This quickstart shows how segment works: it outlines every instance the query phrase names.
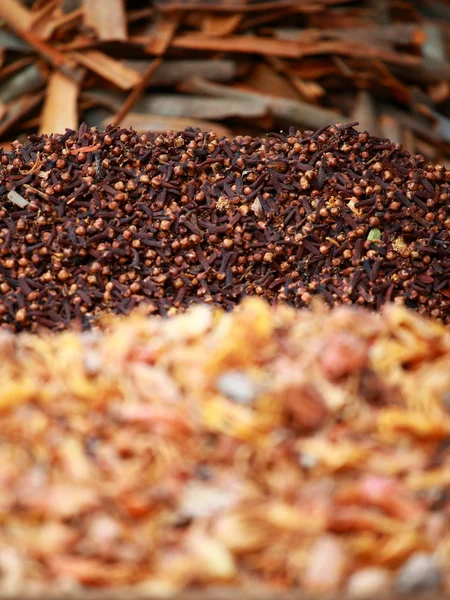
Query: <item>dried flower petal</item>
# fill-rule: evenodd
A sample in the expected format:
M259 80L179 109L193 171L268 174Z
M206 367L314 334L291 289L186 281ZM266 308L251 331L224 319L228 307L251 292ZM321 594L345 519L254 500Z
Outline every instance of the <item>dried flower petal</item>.
M450 355L450 332L441 324L425 320L396 305L380 315L355 309L297 311L283 304L273 307L254 297L228 313L202 306L179 316L164 319L137 314L122 318L108 318L100 330L43 335L7 333L0 337L0 465L0 591L17 594L72 592L80 587L112 589L130 585L138 592L173 595L189 588L227 586L240 590L295 589L315 595L321 592L362 598L392 590L449 592L450 542L448 511L450 413L445 403Z

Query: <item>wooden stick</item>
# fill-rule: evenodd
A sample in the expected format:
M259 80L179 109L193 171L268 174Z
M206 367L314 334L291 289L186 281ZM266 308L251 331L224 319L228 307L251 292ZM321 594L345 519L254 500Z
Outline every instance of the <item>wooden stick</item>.
M8 24L23 40L31 46L48 62L56 68L62 69L69 76L77 80L78 74L74 69L74 66L68 57L52 46L43 41L33 32L29 29L32 24L33 17L31 12L24 8L22 4L17 0L0 0L0 17L3 17Z
M430 115L436 123L435 130L437 135L444 141L448 144L450 144L450 119L444 116L437 111L432 109L428 109Z
M0 82L5 80L14 74L20 71L29 65L36 64L36 60L35 57L24 57L13 62L9 64L0 69Z
M149 86L172 86L178 84L191 77L198 76L211 81L225 82L233 80L238 75L238 65L236 61L225 59L206 60L202 59L182 59L180 60L164 60L149 82ZM125 61L125 65L136 71L143 75L152 64L151 60L134 59Z
M90 50L85 52L74 52L70 55L80 64L91 70L106 79L110 81L118 87L128 90L139 84L141 80L140 74L131 69L121 62L100 51L94 50Z
M357 95L355 105L350 116L351 120L359 122L359 129L367 131L374 135L378 135L378 130L375 105L372 97L367 90L360 90Z
M110 90L106 90L102 88L96 87L81 92L80 97L80 103L83 109L95 107L100 107L107 110L108 112L115 113L119 111L125 99L123 92L121 92Z
M274 69L272 64L267 64L264 60L256 64L249 75L246 79L247 83L261 92L265 94L296 100L299 98L299 95L288 79L283 76L283 74Z
M63 28L68 29L73 27L82 21L83 13L82 7L74 10L69 13L54 17L50 20L39 23L37 31L39 37L45 41L51 38L56 31Z
M25 7L22 3L17 0L0 0L0 16L13 28L17 30L29 29L33 21L33 13Z
M326 54L347 56L359 58L368 58L384 60L389 63L405 66L417 66L423 62L423 58L410 54L381 48L360 42L336 40L302 44L296 42L279 40L254 36L227 36L222 38L201 36L197 34L185 34L174 39L172 43L172 47L193 50L202 50L247 53L288 58L300 58L306 56L322 55Z
M0 31L0 47L4 50L11 50L16 52L29 54L32 49L29 45L25 43L22 39L12 32L2 28Z
M422 58L408 53L395 51L381 48L361 42L343 41L324 41L317 44L307 45L301 49L301 56L306 56L328 54L334 55L334 54L356 58L365 58L382 60L392 64L399 65L406 67L413 67L419 65L423 62Z
M392 105L384 103L380 107L380 113L389 116L396 120L402 127L407 127L418 136L436 145L442 144L442 141L424 117L407 112L397 108Z
M422 44L422 53L424 57L433 60L445 62L447 59L446 43L444 37L441 27L433 23L428 22L424 24L424 29L426 36L426 38Z
M193 118L197 118L220 121L224 119L233 117L246 118L256 118L266 115L268 111L263 103L256 103L251 99L223 97L206 97L202 95L168 94L151 94L142 98L136 107L136 112L149 113L156 115Z
M113 117L112 122L114 125L118 125L139 99L144 93L152 77L162 63L162 58L158 57L153 60L143 75L140 81L133 89L117 114Z
M33 19L29 29L31 29L39 38L44 39L42 35L43 28L45 30L47 24L51 22L55 17L54 13L57 6L59 4L59 0L47 0L47 3L42 3L37 10L32 12Z
M33 94L29 94L23 96L10 105L5 117L0 123L0 136L3 136L14 124L23 119L23 117L37 107L43 100L45 93L44 91Z
M0 101L6 104L7 103L25 94L34 92L40 89L44 86L45 80L41 69L34 63L27 66L2 82L0 85Z
M367 27L323 28L310 28L306 29L292 28L264 28L263 33L274 35L276 39L291 41L296 41L302 43L314 43L326 39L336 40L337 39L349 40L373 44L380 44L384 47L388 43L419 46L425 41L425 33L421 27L414 23L393 23L388 25L378 25Z
M133 23L142 19L146 19L154 15L155 11L152 7L145 7L128 10L127 13L127 18L128 24Z
M308 81L304 80L293 72L289 64L278 57L268 57L267 60L276 71L283 74L290 83L291 87L295 89L297 93L296 96L306 100L311 103L316 103L325 93L325 91L320 84L315 81Z
M377 60L372 62L376 70L381 74L382 80L382 84L386 87L390 89L396 99L400 102L407 104L411 101L411 89L396 77L394 76L392 72L383 61Z
M184 11L190 11L194 10L199 11L222 12L244 12L244 13L269 11L284 8L295 8L299 12L311 12L311 0L263 0L259 2L245 4L231 0L223 0L217 3L204 2L200 2L196 0L180 0L182 1L162 2L158 7L161 12ZM320 0L314 3L315 8L324 8L329 5L340 4L344 4L344 0Z
M416 144L416 139L411 129L404 125L401 129L401 140L404 146L410 153L414 155L417 151Z
M151 29L150 36L150 40L145 44L144 51L148 54L159 56L163 55L170 44L180 23L180 16L178 13L175 13L162 16L160 15Z
M180 22L179 14L175 13L164 17L156 26L154 30L154 38L144 49L147 53L154 54L158 57L150 64L142 76L140 81L133 88L130 94L125 102L113 119L114 124L120 123L125 116L144 93L150 81L162 62L162 56L166 51L171 42Z
M0 85L0 122L7 116L11 109L7 105L14 100L19 99L23 96L39 90L44 86L45 80L41 69L34 63L27 65L19 71L15 72L8 78L3 81Z
M48 133L64 133L66 128L72 129L76 129L78 125L78 111L77 104L79 92L79 86L64 74L58 71L54 71L50 76L47 88L45 101L41 115L41 120L39 130L39 134Z
M447 51L441 28L437 27L434 23L426 23L424 28L425 38L422 44L423 63L419 64L406 71L402 71L400 67L394 66L391 68L403 79L411 80L415 82L426 83L441 81L450 79L450 66L447 60Z
M382 136L391 140L391 141L401 143L403 138L402 129L400 125L396 119L389 115L380 115L379 123L380 131Z
M415 139L415 145L417 153L427 156L430 160L434 161L438 159L437 158L439 153L439 149L434 145L426 142L420 139Z
M338 120L349 120L346 116L338 114L327 109L315 106L299 100L286 99L237 88L209 82L198 78L194 78L179 86L181 90L213 96L236 98L245 98L261 104L265 107L276 117L297 124L317 129L326 124L332 124Z
M208 37L203 35L193 34L185 34L175 38L172 43L172 47L193 50L205 50L223 52L231 52L246 53L273 56L281 56L287 58L296 58L300 57L300 46L295 42L290 42L277 40L269 38L262 38L258 36L244 36Z
M247 13L244 19L241 21L243 30L251 30L256 28L261 29L260 33L265 36L261 26L268 23L272 23L280 19L285 19L288 15L305 12L304 7L295 5L297 6L286 7L276 10L259 13Z
M39 39L33 32L19 28L16 28L17 33L45 59L56 68L66 66L71 62L67 58L67 57L58 50Z
M101 41L123 41L127 40L127 21L124 2L123 0L108 0L106 3L105 0L83 0L84 20L86 26L91 27L97 32L98 36Z
M210 36L215 36L219 37L233 34L238 26L242 19L242 13L236 12L235 14L227 15L221 15L208 13L204 16L202 24L202 30L205 35Z

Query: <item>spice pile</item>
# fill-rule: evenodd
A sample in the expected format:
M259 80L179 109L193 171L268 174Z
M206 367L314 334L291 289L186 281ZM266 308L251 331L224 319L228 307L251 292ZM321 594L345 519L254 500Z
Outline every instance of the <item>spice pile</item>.
M372 597L389 590L406 593L450 590L450 559L449 448L450 334L445 327L392 304L381 314L344 306L331 311L297 311L287 305L274 307L253 297L231 312L215 312L203 304L168 320L136 315L121 319L111 317L107 332L67 332L46 336L2 332L0 339L0 400L2 427L0 450L0 592L14 593L77 590L76 585L110 587L133 585L148 593L168 594L193 586L230 585L255 591L296 588L312 593L346 591L352 598Z
M231 309L245 295L261 295L271 302L285 301L297 307L309 305L313 296L318 294L330 304L355 303L377 309L390 300L450 322L450 235L449 174L443 166L426 164L422 156L412 157L397 144L355 130L350 124L308 132L275 133L263 139L239 136L232 140L187 128L184 132L139 136L132 130L109 128L104 132L86 128L48 137L32 136L29 144L15 142L12 152L2 151L0 179L0 323L5 327L20 330L44 326L58 330L76 322L87 328L101 312L127 313L144 301L149 311L167 314L201 300Z

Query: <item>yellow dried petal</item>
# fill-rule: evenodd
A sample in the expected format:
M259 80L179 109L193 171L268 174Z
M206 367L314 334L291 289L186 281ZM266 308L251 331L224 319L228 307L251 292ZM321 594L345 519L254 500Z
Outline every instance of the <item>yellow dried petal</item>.
M384 543L378 544L378 560L380 564L391 566L398 566L419 548L425 548L426 546L422 537L419 533L411 529L412 523L410 528L390 538Z
M203 579L218 579L225 580L233 578L237 571L236 563L231 553L223 543L204 534L196 532L194 535L190 536L188 543L189 548L197 557L201 559L201 571L197 574Z
M37 388L36 386L36 382L31 376L22 378L17 381L2 381L0 388L0 410L8 409L22 403L32 400L36 395Z
M281 502L271 502L261 516L275 527L281 529L289 531L300 531L304 533L317 533L324 529L326 525L326 515L324 514L320 517L316 510L313 520L309 513L294 506Z
M399 433L405 433L423 439L445 439L450 433L450 420L447 418L436 419L428 417L420 412L416 412L399 408L387 408L380 411L378 418L378 429L381 435L385 438L395 440Z
M93 476L92 464L87 458L85 450L79 441L73 437L64 439L58 448L58 452L63 460L68 473L74 481L89 481Z
M447 466L427 471L411 473L406 477L405 484L409 489L414 491L425 490L450 486L450 471Z
M316 438L309 438L299 442L298 447L300 451L306 455L315 459L324 466L332 471L336 471L354 466L360 465L361 461L369 454L368 450L349 441L342 441L333 443L324 439Z

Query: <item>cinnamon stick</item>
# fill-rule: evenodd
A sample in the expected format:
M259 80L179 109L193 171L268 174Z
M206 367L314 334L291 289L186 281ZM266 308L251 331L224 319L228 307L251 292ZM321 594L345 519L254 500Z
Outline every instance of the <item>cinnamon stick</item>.
M140 74L128 67L123 63L102 52L95 50L90 50L85 52L72 52L72 57L80 64L91 70L111 82L118 87L127 90L138 84L141 80Z
M278 118L293 123L302 125L306 127L317 128L340 119L346 120L347 117L341 116L337 113L320 107L313 106L306 102L276 97L254 91L208 82L199 78L193 78L179 86L182 90L194 93L202 93L210 96L247 99L263 106L273 115Z
M83 0L84 21L85 25L94 29L101 41L125 41L127 38L127 21L124 0L109 0L106 2L103 0Z
M169 45L172 41L172 39L175 34L180 22L180 16L176 13L158 17L151 29L149 39L144 48L144 51L149 54L159 56L163 55Z
M112 124L116 125L121 122L126 115L142 95L144 94L145 90L154 74L162 63L162 58L159 57L154 59L142 76L140 81L133 89L119 111L112 120Z
M50 76L46 93L46 97L42 111L39 132L48 134L53 133L64 133L66 128L75 129L78 127L78 111L77 104L79 92L79 85L59 71L54 71Z

